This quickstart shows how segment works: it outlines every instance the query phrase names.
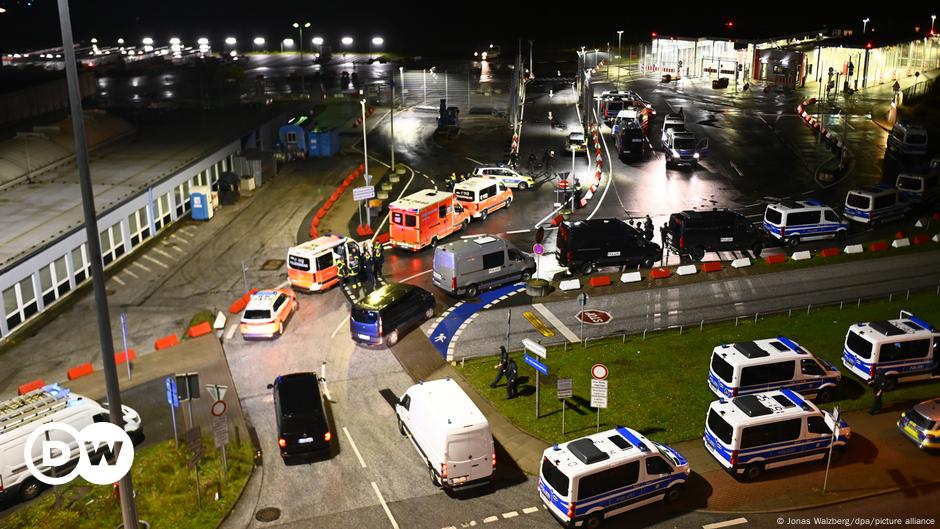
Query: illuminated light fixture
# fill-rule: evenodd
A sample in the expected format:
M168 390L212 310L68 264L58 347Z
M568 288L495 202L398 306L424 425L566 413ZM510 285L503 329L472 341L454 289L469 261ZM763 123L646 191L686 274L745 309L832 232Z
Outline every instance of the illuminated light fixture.
M381 46L384 42L384 38L380 37L373 37L371 41L373 45L377 46Z
M96 38L91 38L90 42L93 44L97 44L98 43L98 39Z
M260 46L264 45L266 41L265 40L263 37L255 37L253 41L254 44Z
M180 45L181 41L178 37L174 37L169 40L169 41L171 45L175 45L176 46Z
M237 43L237 39L234 37L227 37L225 40L225 44L230 45L234 45Z
M315 37L312 39L312 43L317 46L321 46L324 42L324 38L317 36L319 37Z
M202 37L197 39L197 44L201 46L206 46L210 43L209 42L208 38L204 37Z
M145 37L142 39L142 43L146 46L152 46L154 42L153 38L149 37Z
M285 38L283 41L283 45L289 47L294 46L294 40L291 38Z
M651 35L652 38L656 38L658 36L656 32L652 32Z
M352 44L353 42L353 38L348 36L341 38L341 40L342 44L348 46Z

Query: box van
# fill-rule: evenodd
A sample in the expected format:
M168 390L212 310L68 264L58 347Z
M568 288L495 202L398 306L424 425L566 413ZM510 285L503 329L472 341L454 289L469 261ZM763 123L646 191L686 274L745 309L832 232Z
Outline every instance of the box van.
M394 247L417 251L429 245L435 246L439 240L459 230L463 230L469 225L470 215L456 200L452 192L433 190L423 190L389 204L390 218L390 244Z
M831 445L833 461L840 456L851 434L848 424L840 419L837 424L833 415L820 409L791 390L779 390L714 401L709 407L703 440L706 448L725 470L745 481L755 481L765 470L805 462L826 459Z
M750 250L758 257L762 251L766 240L764 232L756 228L754 224L741 214L733 211L716 209L711 211L694 211L688 210L672 214L669 220L667 235L668 243L664 241L680 255L689 255L694 261L700 261L708 251L739 251Z
M787 243L792 247L796 247L801 241L830 238L844 239L848 231L849 223L843 219L831 208L817 200L811 199L803 201L786 201L774 204L769 204L766 208L763 221L763 226L770 236Z
M509 242L497 237L487 235L471 239L466 239L438 246L435 250L432 278L434 285L453 295L463 295L474 297L483 289L491 288L517 280L527 281L535 271L535 263L533 257L522 252Z
M332 235L326 235L289 248L286 262L288 277L291 287L296 290L305 290L309 292L321 292L339 283L337 263L342 260L352 265L347 259L358 260L360 249L356 241L344 236Z
M487 419L456 382L449 378L422 382L407 389L395 406L400 434L410 438L419 455L427 466L429 477L434 485L448 489L461 489L491 485L496 467L495 447Z
M302 372L278 376L268 388L273 390L273 395L279 448L281 457L285 462L295 458L315 458L327 456L331 453L331 442L332 436L325 410L318 376L311 372Z
M940 398L935 398L920 403L903 412L897 424L899 430L922 449L940 449Z
M472 177L454 185L454 195L459 204L474 218L486 219L489 213L510 205L513 199L512 191L500 182L487 178Z
M607 218L564 222L559 225L557 240L557 257L559 264L573 271L577 270L586 275L591 273L601 266L634 266L639 265L649 269L661 256L661 246L646 240L641 233L621 219Z
M930 324L906 311L901 311L898 319L852 324L847 332L842 359L844 365L853 373L866 382L871 382L878 372L886 376L886 390L893 389L899 382L940 378L940 358L937 354L937 344L940 339L940 333Z
M927 174L912 174L902 173L898 175L896 182L896 187L903 198L909 202L917 204L928 204L940 199L940 171L934 171Z
M896 123L888 137L887 144L887 148L889 152L896 152L906 155L923 155L927 154L928 142L928 137L927 130L919 124L903 120Z
M38 426L51 422L64 423L80 431L90 424L110 421L108 409L95 401L74 393L56 384L50 384L26 394L0 402L0 498L15 497L22 501L31 500L41 493L46 486L35 479L26 467L25 458L26 439ZM143 440L143 429L139 414L129 407L121 405L125 431L135 444ZM72 467L79 462L79 450L77 440L67 433L60 430L50 430L50 440L64 442L69 446L70 454L75 456L65 467ZM45 472L50 471L42 465L42 443L34 443L32 450L33 460L39 470ZM87 451L92 460L108 455L109 450Z
M364 345L378 345L384 341L387 346L395 345L403 333L424 321L433 317L435 301L431 293L412 285L400 283L389 283L374 291L352 305L350 317L350 332L353 340Z
M556 444L544 451L539 478L539 495L549 512L564 525L571 527L584 525L591 528L599 527L604 519L660 500L672 502L680 498L691 472L687 460L671 447L651 441L633 429L619 426L614 429L589 435L566 443Z
M800 345L784 336L774 338L720 345L714 348L710 364L708 383L711 390L720 397L730 397L786 388L798 392L808 398L815 397L816 402L829 402L841 379L841 374L835 366L826 360L815 357Z
M621 159L627 158L632 159L637 159L643 155L646 142L646 130L638 112L634 109L620 111L617 116L612 129L612 133L615 139L615 144L618 155Z
M864 187L864 188L852 190L847 193L844 212L845 217L856 222L872 224L887 220L901 218L910 211L910 205L900 197L897 189L884 187Z

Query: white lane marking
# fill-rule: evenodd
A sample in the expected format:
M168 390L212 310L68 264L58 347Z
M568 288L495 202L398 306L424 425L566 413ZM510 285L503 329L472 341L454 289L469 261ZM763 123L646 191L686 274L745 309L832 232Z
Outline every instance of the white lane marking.
M527 233L531 231L530 229L522 229L518 230L513 230L505 232L506 234L510 234Z
M153 272L152 271L151 269L142 264L138 262L135 262L132 264L140 268L149 273Z
M166 269L169 269L169 266L147 255L143 255L142 257Z
M184 250L179 247L175 245L171 245L173 246L168 246L168 247L181 254L185 253L184 252Z
M747 519L743 517L739 518L703 525L703 529L718 529L747 523Z
M116 275L112 277L113 280L123 286L126 286L126 283L122 280Z
M411 174L411 176L399 195L397 200L400 200L407 190L411 184L416 174L417 173L413 169L406 165L400 164L406 168ZM386 214L386 215L381 222L374 232L374 234L371 239L371 242L374 243L376 239L387 222L390 214Z
M154 251L160 254L169 259L174 260L175 260L175 257L168 253L158 248L153 248Z
M544 316L546 320L554 326L571 342L580 342L578 336L574 333L551 312L548 308L541 304L537 303L532 305L534 309Z
M400 283L403 283L418 277L429 273L432 272L432 269L429 269L422 272L413 275L403 279L399 280Z
M239 325L238 323L233 323L226 331L224 336L225 340L231 340L234 335Z
M372 487L380 502L391 524L394 529L399 529L399 525L393 516L380 491L376 483L375 482L371 482Z
M195 235L188 232L187 232L185 228L181 228L177 233L184 235L190 238L194 238L196 236Z
M486 523L490 523L498 521L499 518L496 516L490 516L488 517L483 519L483 523L486 524Z
M136 279L139 279L139 276L132 271L128 268L126 268L122 271L125 273Z
M368 468L362 457L354 441L346 427L344 426L342 429L348 439L353 450L362 468Z
M738 175L742 177L744 176L742 172L739 168L735 163L734 161L730 161L730 164L735 171L736 171Z
M470 239L477 238L481 237L481 235L475 234L471 234L469 235L464 235L459 238L464 239Z
M508 519L516 517L519 515L517 511L510 511L512 512L502 513L502 515L501 515L504 519Z
M347 315L339 324L334 330L331 334L330 338L333 339L349 320L349 316Z
M530 514L538 511L538 507L527 507L529 508L525 508L521 511L525 514Z
M288 280L286 280L280 284L275 288L279 289L283 289L288 287L289 285L290 287L290 281Z
M170 237L175 239L182 243L187 245L191 244L190 241L178 236L178 235L174 233Z
M476 160L470 157L464 157L468 160L474 163L481 165L485 165L483 162Z

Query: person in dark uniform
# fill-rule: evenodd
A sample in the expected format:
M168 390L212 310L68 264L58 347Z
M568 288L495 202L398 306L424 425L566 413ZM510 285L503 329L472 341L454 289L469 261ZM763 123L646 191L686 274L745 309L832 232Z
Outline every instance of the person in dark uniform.
M374 288L373 277L373 260L371 252L367 246L361 255L360 275L360 279L364 287L367 283Z
M885 374L878 372L873 380L873 398L869 414L871 415L875 415L880 413L882 405L882 397L886 381Z
M359 274L360 270L361 258L351 260L348 267L348 272L349 282L356 288L359 284Z
M382 277L382 274L384 262L384 250L382 244L375 242L373 248L373 274L375 281L379 281Z
M668 221L660 227L661 245L661 260L665 267L665 263L667 254L668 224Z
M506 370L509 359L509 355L504 346L500 346L500 358L498 366L497 365L498 372L495 379L490 385L491 388L495 388L506 374Z
M345 261L341 259L337 260L337 274L342 284L345 285L348 283L349 277L348 269L347 265Z
M644 231L644 236L647 241L652 241L654 233L654 228L653 223L650 216L647 214L645 218Z
M510 358L507 363L506 368L506 374L507 382L506 386L507 390L507 399L515 398L518 394L518 368L514 360Z

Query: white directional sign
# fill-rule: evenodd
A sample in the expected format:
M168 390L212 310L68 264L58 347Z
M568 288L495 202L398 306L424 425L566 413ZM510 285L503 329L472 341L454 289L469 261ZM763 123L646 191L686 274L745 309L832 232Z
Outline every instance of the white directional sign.
M608 398L608 381L604 380L592 379L591 384L591 402L590 406L593 408L607 408Z
M530 351L537 355L543 359L547 359L547 352L546 348L542 345L532 340L528 339L523 339L522 342L525 350Z
M353 199L356 201L360 201L375 198L375 186L362 186L364 187L353 188Z

